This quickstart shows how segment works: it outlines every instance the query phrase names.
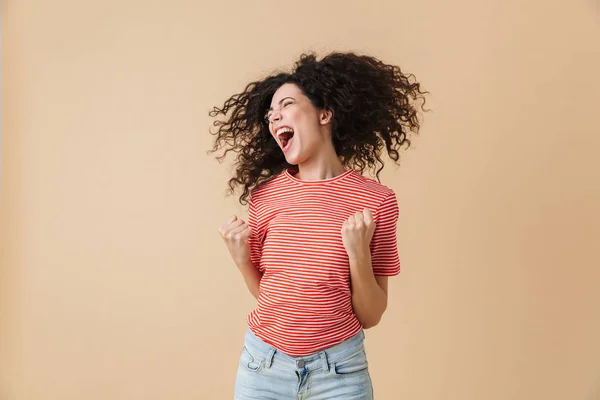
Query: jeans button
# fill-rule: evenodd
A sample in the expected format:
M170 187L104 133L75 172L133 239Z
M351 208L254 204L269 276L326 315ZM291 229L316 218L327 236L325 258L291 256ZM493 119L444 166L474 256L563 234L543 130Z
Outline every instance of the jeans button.
M305 365L305 361L301 360L300 359L297 363L297 365L299 368L303 368Z

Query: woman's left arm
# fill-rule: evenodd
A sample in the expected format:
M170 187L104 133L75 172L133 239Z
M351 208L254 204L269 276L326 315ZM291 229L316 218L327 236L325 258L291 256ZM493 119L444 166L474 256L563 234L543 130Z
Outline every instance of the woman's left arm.
M362 211L350 216L342 226L342 240L347 252L349 261L353 310L365 330L378 324L387 306L387 276L375 276L373 269L370 245L375 229L373 214L368 208Z
M375 276L372 267L370 254L365 254L350 260L350 268L353 309L358 319L361 323L364 329L368 329L377 325L380 321L383 314L387 307L387 300L388 280L388 276Z

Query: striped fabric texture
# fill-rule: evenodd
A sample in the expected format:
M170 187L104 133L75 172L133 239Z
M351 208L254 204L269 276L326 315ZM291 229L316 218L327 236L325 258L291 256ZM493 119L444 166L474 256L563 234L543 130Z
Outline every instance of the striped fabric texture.
M370 247L374 275L393 276L401 272L397 246L396 225L398 218L398 203L393 190L351 169L331 179L315 181L303 181L295 177L296 170L288 169L251 192L247 224L253 229L249 239L252 263L263 273L257 306L248 316L248 326L256 336L285 354L294 357L309 355L340 343L358 333L363 328L352 310L349 261L342 241L341 228L349 216L366 208L372 211L376 225Z

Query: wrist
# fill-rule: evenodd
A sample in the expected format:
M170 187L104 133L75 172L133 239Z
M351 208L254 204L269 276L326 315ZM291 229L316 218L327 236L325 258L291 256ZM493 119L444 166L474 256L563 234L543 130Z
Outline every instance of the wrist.
M360 277L368 276L373 275L372 264L370 259L351 259L349 263L350 272L353 276Z
M246 260L236 261L236 264L240 270L246 270L252 268L252 269L256 269L256 267L255 267L250 259L248 259Z
M369 263L370 265L371 260L371 256L370 249L367 247L368 248L358 249L354 251L350 254L348 254L350 263L357 264L362 264Z

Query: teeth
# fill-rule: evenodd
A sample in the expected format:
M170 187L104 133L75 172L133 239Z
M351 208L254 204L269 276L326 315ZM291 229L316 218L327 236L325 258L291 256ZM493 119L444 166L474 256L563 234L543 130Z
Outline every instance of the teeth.
M289 128L282 128L277 131L277 135L279 136L283 133L290 132L288 133L293 133L293 129Z

